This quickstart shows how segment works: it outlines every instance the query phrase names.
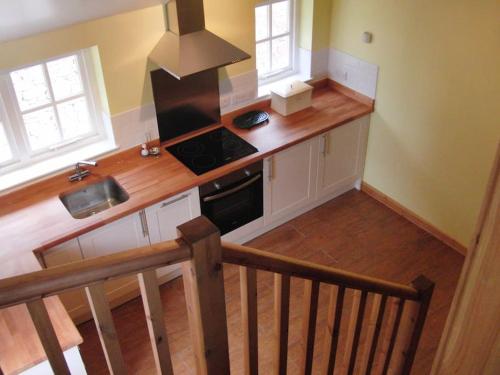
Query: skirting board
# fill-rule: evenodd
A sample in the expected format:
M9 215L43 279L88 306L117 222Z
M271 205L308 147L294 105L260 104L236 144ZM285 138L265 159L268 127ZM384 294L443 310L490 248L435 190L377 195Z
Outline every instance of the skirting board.
M363 181L361 185L361 190L390 209L433 236L464 256L467 252L467 248L454 239L437 228L410 210L367 183Z

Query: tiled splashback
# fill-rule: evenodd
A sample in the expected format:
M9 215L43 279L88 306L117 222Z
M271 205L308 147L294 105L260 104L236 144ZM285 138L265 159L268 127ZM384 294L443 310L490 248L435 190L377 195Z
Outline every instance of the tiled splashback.
M148 104L113 116L111 120L116 144L122 149L133 147L146 141L146 134L149 134L151 139L155 139L159 137L158 132L158 128L154 104ZM222 80L219 84L221 113L223 114L238 108L254 102L257 97L257 71L254 70L247 73Z
M120 113L112 117L111 121L115 139L115 143L123 150L128 148L133 147L146 141L146 135L149 134L150 139L155 139L159 138L158 128L156 116L155 107L153 103L124 112Z
M325 78L329 76L328 65L329 57L329 53L330 49L325 48L315 51L311 51L311 76L314 79L318 79Z
M252 70L252 71L225 79L219 82L221 114L223 114L254 102L258 95L257 78L257 70Z
M313 79L328 77L371 98L375 98L378 72L378 66L364 61L335 49L326 49L311 52L306 60ZM113 116L112 121L114 134L117 145L122 149L132 147L145 141L146 133L153 139L158 138L158 131L154 104L150 104ZM257 78L257 70L224 79L220 83L220 105L222 114L252 103L256 101L258 95ZM301 60L306 59L302 55Z
M378 66L364 61L335 49L330 49L328 67L329 65L329 74L330 78L342 84L371 98L375 98L376 92L378 72Z

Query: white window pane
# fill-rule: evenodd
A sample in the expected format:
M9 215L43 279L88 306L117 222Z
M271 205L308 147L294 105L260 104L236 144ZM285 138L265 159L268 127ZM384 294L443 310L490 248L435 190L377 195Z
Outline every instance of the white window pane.
M32 150L38 150L58 143L61 141L60 134L58 129L54 111L52 107L50 107L23 115L23 118L29 141Z
M11 149L7 138L3 124L0 121L0 163L2 163L9 160L13 157Z
M264 6L259 6L255 8L255 14L256 36L256 41L258 41L269 37L269 4Z
M16 94L20 109L23 111L43 105L48 104L51 100L48 87L43 70L42 65L37 65L11 72L10 75Z
M259 76L260 75L265 74L269 72L270 70L270 55L269 42L267 41L265 42L257 43L256 48L256 64Z
M290 41L289 36L283 36L285 37L280 37L272 40L272 65L271 69L274 71L284 69L290 66Z
M272 35L275 36L283 34L288 33L289 29L290 13L289 0L285 1L279 2L272 4Z
M63 138L66 140L70 139L89 133L92 129L87 103L85 97L80 97L80 98L72 100L59 104L57 107L58 112L63 134Z
M56 100L64 99L73 96L81 94L83 91L83 87L77 55L71 56L52 61L47 63L47 67L52 86L53 92Z

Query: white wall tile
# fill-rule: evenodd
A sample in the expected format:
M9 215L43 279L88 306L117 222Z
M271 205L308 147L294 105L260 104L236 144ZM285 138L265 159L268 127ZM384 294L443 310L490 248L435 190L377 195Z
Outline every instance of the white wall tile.
M307 50L299 49L299 58L313 79L328 77L369 97L375 98L378 72L378 66L364 61L335 49L325 49L311 52ZM113 116L111 120L116 144L123 150L140 144L145 141L147 132L153 140L159 136L154 104L150 104ZM222 80L219 84L221 113L224 114L252 103L258 98L257 69L252 71Z
M346 86L371 98L375 98L376 92L378 73L378 66L359 59L355 57L335 49L331 49L329 56L329 74L330 78Z
M329 49L327 48L316 51L312 51L302 48L298 48L298 58L300 69L299 75L301 76L303 80L318 79L328 77L328 71Z
M229 112L253 102L258 97L257 76L257 70L252 70L252 71L225 79L219 82L221 114Z
M155 108L154 103L146 105L112 116L111 120L115 141L121 150L130 148L145 142L148 132L151 139L155 139L159 137ZM229 78L219 82L221 112L226 113L255 101L257 97L257 71L255 70L250 72Z
M300 74L306 78L304 79L307 79L311 77L311 61L312 57L311 55L311 51L303 48L299 48L297 49L298 57L298 62L300 70Z
M132 110L115 115L111 119L115 140L115 142L120 149L126 149L140 144L146 141L146 135L148 132L152 140L159 137L156 115L154 104L153 103L133 109Z
M320 50L311 52L311 77L314 79L319 79L327 77L329 72L328 68L329 60L330 48L325 48Z

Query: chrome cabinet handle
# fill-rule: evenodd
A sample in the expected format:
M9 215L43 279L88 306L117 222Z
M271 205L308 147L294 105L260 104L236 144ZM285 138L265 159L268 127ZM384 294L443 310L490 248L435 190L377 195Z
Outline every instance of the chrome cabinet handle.
M227 196L237 192L240 191L246 187L250 185L262 177L262 176L263 175L259 174L249 180L238 186L221 193L210 196L205 197L203 198L203 202L208 202L216 200Z
M323 134L321 137L320 142L320 151L322 155L326 155L328 153L327 140L327 134Z
M163 208L173 204L184 199L189 197L189 194L184 194L177 198L167 202L162 203L160 207L161 208Z
M145 212L146 211L142 210L138 212L140 213L139 214L141 222L142 232L144 237L145 237L149 236L149 232L147 223L146 218Z
M274 176L273 163L273 156L269 157L267 161L268 163L268 180L270 181L272 180Z

